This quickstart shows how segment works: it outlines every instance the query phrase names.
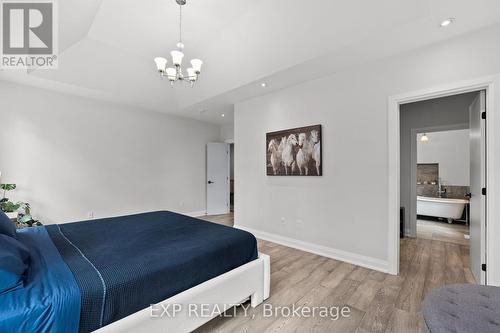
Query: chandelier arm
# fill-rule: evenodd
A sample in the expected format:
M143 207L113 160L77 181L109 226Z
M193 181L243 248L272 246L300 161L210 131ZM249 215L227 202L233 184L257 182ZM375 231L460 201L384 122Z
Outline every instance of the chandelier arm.
M176 76L174 81L187 81L185 82L194 81L192 80L197 81L199 77L200 76L196 75L194 76ZM169 75L166 73L159 73L160 77L167 77L168 79Z
M176 80L177 80L181 79L182 75L181 71L181 67L176 65L175 67L176 71Z

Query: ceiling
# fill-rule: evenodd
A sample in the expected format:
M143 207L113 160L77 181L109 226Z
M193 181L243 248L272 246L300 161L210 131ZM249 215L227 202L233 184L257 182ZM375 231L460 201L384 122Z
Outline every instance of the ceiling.
M67 0L59 2L59 66L58 70L0 71L0 78L84 96L118 102L156 111L185 116L216 123L231 122L235 102L332 73L346 67L420 47L500 22L500 1L496 0L322 0L314 1L292 0L189 0L183 11L183 40L185 44L185 60L197 57L204 61L200 80L194 88L179 86L172 88L158 77L153 60L157 56L168 56L178 40L178 7L174 0ZM456 17L456 23L445 29L439 27L439 22L448 17ZM266 89L260 86L261 81L267 83Z

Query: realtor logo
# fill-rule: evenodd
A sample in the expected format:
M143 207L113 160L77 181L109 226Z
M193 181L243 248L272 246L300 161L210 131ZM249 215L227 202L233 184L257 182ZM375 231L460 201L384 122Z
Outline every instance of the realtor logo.
M1 68L8 69L16 69L57 68L57 29L55 11L55 0L36 0L26 1L0 0L1 5L2 31L2 49Z

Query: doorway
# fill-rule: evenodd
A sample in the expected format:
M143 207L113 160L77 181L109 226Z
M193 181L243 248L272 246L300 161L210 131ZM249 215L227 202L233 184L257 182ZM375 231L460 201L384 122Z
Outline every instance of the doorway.
M228 214L230 211L230 145L227 143L208 143L207 145L206 190L206 215L217 215Z
M400 198L401 206L407 212L404 222L407 236L417 238L417 248L423 251L426 246L435 246L445 250L442 255L447 269L461 271L445 282L449 283L462 283L467 282L466 276L474 276L475 281L482 281L481 265L485 262L485 253L481 251L471 251L471 249L481 249L485 242L484 230L481 226L481 218L477 219L477 211L484 211L485 207L469 202L469 196L481 196L480 192L471 193L484 185L482 180L486 170L484 161L471 173L473 161L470 157L479 155L480 160L484 154L479 150L484 149L485 145L472 145L475 138L471 133L479 134L481 140L485 140L479 129L473 128L481 125L481 111L479 100L486 95L481 91L471 92L407 103L400 106L400 134L401 162L400 169L401 181ZM480 232L470 237L467 220L466 211L472 211L471 225L479 225ZM412 264L405 261L406 266ZM426 242L420 240L431 240Z
M486 110L493 110L493 101L487 97L493 92L493 81L485 79L466 83L459 83L433 89L400 95L389 99L388 131L389 139L389 225L389 274L399 274L400 244L399 233L400 215L402 203L400 195L405 187L400 186L405 178L401 166L401 162L411 164L411 159L402 156L403 147L400 141L401 130L401 107L407 104L455 96L467 93L482 91L482 100L480 96L476 102L475 114L480 116L480 128L476 128L474 137L480 145L479 172L475 172L480 180L478 193L472 193L472 197L479 199L479 205L476 210L479 214L478 228L480 235L472 236L478 245L479 253L471 251L471 268L478 273L478 283L487 283L489 270L481 270L491 263L490 259L486 254L490 244L486 237L486 219L490 220L493 214L491 206L486 204L493 198L483 195L483 187L487 187L492 182L487 176L486 172L493 169L491 160L493 153L490 146L486 144L492 140L491 133L494 127L481 117ZM405 233L413 237L408 226L408 219L405 219ZM415 132L415 146L417 136L419 132ZM409 135L407 140L411 141L411 136ZM409 216L413 216L412 212L408 212ZM413 183L416 187L416 178ZM415 208L415 221L416 219L416 206ZM416 223L415 225L415 237L416 235ZM490 159L485 158L488 154ZM471 182L471 193L473 187Z
M400 107L400 149L401 159L400 172L401 178L400 203L407 213L404 222L407 236L414 239L403 239L402 244L407 248L409 243L414 243L416 250L406 258L401 258L401 268L408 270L421 268L413 266L426 265L426 260L439 263L423 274L424 279L434 276L441 276L440 285L481 281L481 274L478 269L484 261L482 254L471 254L471 244L485 244L481 234L469 239L465 237L469 235L467 217L469 202L468 196L471 192L471 177L470 171L471 159L471 111L482 93L475 91L403 104ZM421 255L426 258L423 262L419 260ZM436 250L428 253L430 247ZM445 272L455 272L449 276ZM481 210L480 206L472 209ZM485 173L478 169L478 173Z

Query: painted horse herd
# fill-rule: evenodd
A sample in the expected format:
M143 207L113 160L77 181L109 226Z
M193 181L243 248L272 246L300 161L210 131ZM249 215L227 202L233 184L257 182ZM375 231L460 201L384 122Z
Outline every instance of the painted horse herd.
M319 129L311 129L313 130L287 134L282 136L278 134L273 135L273 137L268 139L268 175L294 175L317 176L322 175L321 160L321 137Z

